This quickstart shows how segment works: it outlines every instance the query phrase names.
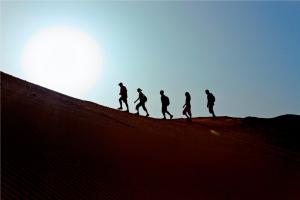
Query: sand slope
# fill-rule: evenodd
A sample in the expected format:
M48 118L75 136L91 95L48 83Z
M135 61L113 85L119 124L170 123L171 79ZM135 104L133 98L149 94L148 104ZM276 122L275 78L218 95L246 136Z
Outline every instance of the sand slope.
M138 200L155 199L208 199L300 199L300 173L299 136L293 132L299 133L299 116L284 116L268 120L253 118L240 119L225 117L213 121L208 118L197 118L191 124L181 119L169 121L140 117L101 106L94 103L78 100L1 73L1 148L2 152L1 169L1 199L108 199L112 200L123 199Z

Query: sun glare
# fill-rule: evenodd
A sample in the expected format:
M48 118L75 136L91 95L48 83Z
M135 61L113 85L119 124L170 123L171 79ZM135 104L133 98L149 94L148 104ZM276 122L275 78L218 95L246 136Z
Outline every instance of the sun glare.
M32 36L25 46L22 53L21 64L27 80L48 88L76 97L81 97L89 92L95 85L100 75L101 61L101 54L95 40L85 33L70 27L52 27L41 31Z

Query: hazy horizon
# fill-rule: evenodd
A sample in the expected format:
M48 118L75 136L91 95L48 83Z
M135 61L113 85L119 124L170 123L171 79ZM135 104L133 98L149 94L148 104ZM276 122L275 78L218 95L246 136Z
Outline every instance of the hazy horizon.
M216 97L215 115L243 117L247 116L270 117L286 114L300 114L300 12L300 2L125 2L103 2L99 1L85 2L69 2L1 1L1 33L0 66L2 71L28 81L33 82L21 66L21 55L25 45L32 36L42 30L52 27L60 26L71 27L87 34L93 39L101 51L101 69L96 82L91 89L81 96L73 96L114 108L118 108L119 88L118 83L122 81L129 91L130 112L135 112L133 102L138 96L136 89L141 87L148 98L147 106L151 117L162 117L159 91L163 89L171 102L169 110L176 117L182 117L182 108L185 99L184 92L189 91L192 97L192 109L193 117L210 116L206 107L206 96L204 90L209 89ZM60 77L53 77L54 81ZM44 86L38 82L33 83Z

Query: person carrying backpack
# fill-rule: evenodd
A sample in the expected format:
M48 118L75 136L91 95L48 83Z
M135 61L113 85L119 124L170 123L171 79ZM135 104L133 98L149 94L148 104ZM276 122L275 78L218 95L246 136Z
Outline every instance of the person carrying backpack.
M119 98L120 107L117 109L122 110L122 100L125 104L127 109L126 112L129 112L129 109L127 101L127 88L123 85L122 81L120 84L119 82L120 89L120 93L118 94L122 97Z
M160 92L161 97L162 109L162 113L164 117L163 119L165 120L166 118L165 113L167 113L170 117L171 120L173 117L173 115L169 113L169 111L167 109L168 105L169 107L170 102L168 97L164 95L164 91L162 89Z
M214 119L215 118L216 118L213 108L215 102L215 98L213 94L212 93L211 94L209 90L205 90L207 97L207 108L209 109L209 113L211 113Z
M146 113L146 117L150 116L149 115L149 114L146 107L145 106L146 100L147 102L147 97L143 94L141 89L139 88L138 87L137 91L139 94L138 100L137 98L134 102L135 104L139 99L139 103L136 105L136 109L137 111L136 115L139 115L139 107L141 107L141 105L143 109Z

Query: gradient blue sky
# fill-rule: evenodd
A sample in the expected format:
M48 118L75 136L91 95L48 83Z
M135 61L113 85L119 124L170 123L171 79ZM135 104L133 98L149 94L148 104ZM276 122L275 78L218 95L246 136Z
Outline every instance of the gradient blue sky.
M141 2L102 2L98 1L84 2L60 2L1 1L1 35L0 64L1 70L21 78L26 78L20 67L20 53L26 42L34 33L48 27L62 25L74 27L94 37L103 53L103 62L102 71L97 84L93 90L82 98L113 108L118 107L118 84L121 80L128 87L131 112L133 112L133 102L137 96L136 88L140 87L148 97L147 106L151 115L155 117L161 117L160 97L159 92L163 88L171 101L170 111L180 118L185 98L184 91L190 91L192 98L192 112L194 116L208 116L206 101L205 89L210 89L216 97L216 103L215 110L217 115L271 117L287 113L300 114L300 2Z

